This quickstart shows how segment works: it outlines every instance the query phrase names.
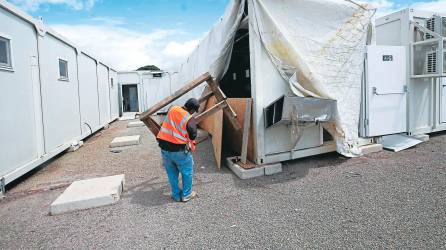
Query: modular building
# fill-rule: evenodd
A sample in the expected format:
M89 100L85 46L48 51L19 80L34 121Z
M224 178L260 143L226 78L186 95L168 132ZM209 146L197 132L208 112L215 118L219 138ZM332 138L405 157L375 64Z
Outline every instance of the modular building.
M121 114L128 112L134 112L138 113L148 109L162 99L172 93L171 77L172 73L164 71L118 71L118 77L120 97L119 102Z
M117 71L91 54L82 50L56 32L44 25L41 20L36 20L5 1L0 1L0 82L2 89L0 96L0 176L3 186L7 184L55 156L107 125L119 116L117 75Z
M396 98L402 98L404 102L399 110L395 110L394 116L399 116L402 129L400 132L404 132L413 135L446 130L446 10L442 13L431 11L421 11L413 9L406 9L380 18L376 20L376 42L378 45L395 46L403 46L406 57L405 63L407 71L404 81L405 85L404 91L399 90L390 92L395 92L398 94L389 94L383 97L382 102L390 102Z
M172 80L174 90L180 89L185 83L208 71L219 83L222 90L235 106L247 99L252 99L252 118L248 158L255 164L275 163L323 153L336 151L348 157L360 156L364 145L376 143L386 136L395 134L412 135L444 130L445 108L444 86L441 79L444 62L444 16L433 13L405 10L376 21L376 38L372 21L375 11L373 7L349 1L325 0L294 1L256 0L232 0L229 4L224 15L213 27L189 57ZM232 124L223 122L223 135L216 136L230 140L230 154L240 154L240 145L234 147L233 141L241 142L241 134L226 128ZM177 104L183 103L186 98L203 96L206 91L202 85L178 100ZM222 141L214 142L214 147L227 148ZM215 150L217 161L221 156L221 150ZM420 27L426 27L429 31L422 31ZM234 107L240 111L245 108Z

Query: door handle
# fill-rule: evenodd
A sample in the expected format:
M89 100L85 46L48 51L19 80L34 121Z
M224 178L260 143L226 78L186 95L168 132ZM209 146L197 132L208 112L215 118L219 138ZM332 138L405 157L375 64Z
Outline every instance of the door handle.
M404 86L403 92L393 92L383 93L379 93L376 87L373 87L372 90L374 95L382 96L387 95L398 95L405 94L409 91L407 91L407 86Z

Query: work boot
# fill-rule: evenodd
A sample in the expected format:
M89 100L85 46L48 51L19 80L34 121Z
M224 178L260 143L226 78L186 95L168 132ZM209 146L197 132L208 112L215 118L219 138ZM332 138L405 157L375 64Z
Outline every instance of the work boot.
M183 197L182 201L185 202L187 202L197 197L198 196L196 192L195 191L191 191L193 192L187 197Z

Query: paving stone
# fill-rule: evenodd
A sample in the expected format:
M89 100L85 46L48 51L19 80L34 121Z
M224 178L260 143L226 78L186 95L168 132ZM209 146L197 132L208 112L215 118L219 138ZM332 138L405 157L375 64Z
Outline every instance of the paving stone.
M124 185L124 175L115 175L117 176L104 177L85 180L77 181L73 182L50 206L50 214L53 215L86 209L109 205L116 203L120 200L120 196L123 191Z
M140 143L140 135L136 135L134 136L130 136L118 137L114 139L113 140L110 145L111 148L118 147L128 146L137 145Z
M132 120L136 119L136 113L125 113L122 115L123 116L118 119L122 121Z
M137 121L135 122L129 122L127 126L127 128L143 127L145 124L141 121Z

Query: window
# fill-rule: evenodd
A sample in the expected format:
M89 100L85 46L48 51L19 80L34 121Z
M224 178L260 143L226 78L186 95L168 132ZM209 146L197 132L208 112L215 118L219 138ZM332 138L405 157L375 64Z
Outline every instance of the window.
M162 77L162 73L154 73L153 76L153 78L161 78Z
M60 59L59 60L59 66L60 80L68 80L68 62L64 60Z
M11 57L11 51L10 44L10 40L2 37L0 37L0 68L12 68Z
M114 80L115 79L111 78L111 88L114 88Z

